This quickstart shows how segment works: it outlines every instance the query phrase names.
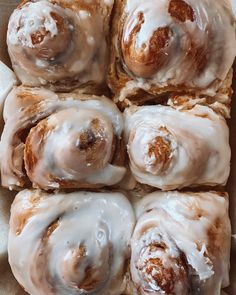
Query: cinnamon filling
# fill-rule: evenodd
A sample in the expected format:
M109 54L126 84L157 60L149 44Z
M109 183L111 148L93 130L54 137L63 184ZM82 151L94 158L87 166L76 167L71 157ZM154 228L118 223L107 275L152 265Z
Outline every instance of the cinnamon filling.
M24 158L25 166L27 173L28 176L32 176L34 169L36 166L41 155L44 141L45 141L45 138L51 129L48 125L46 121L41 121L36 127L32 128L29 134L26 139L24 153ZM34 147L34 146L36 142L37 146L37 154Z
M46 30L46 28L44 27L37 31L31 34L31 39L33 48L27 48L27 51L32 51L36 56L36 57L48 60L52 59L52 60L65 51L65 50L69 45L71 41L72 37L72 26L70 26L68 20L55 12L51 12L50 14L53 20L55 21L57 29L57 35L51 35L51 32Z
M102 157L102 153L106 150L107 142L106 132L103 127L101 122L97 119L93 119L95 120L92 120L88 129L83 132L84 133L79 134L76 146L79 150L82 153L86 153L86 162L89 163L95 167L93 168L102 168L104 165L101 163L103 162Z
M32 44L34 45L38 45L38 44L42 43L46 36L49 35L50 32L45 29L46 28L41 28L41 30L37 31L31 35ZM61 16L54 12L51 12L50 14L52 18L53 18L56 23L57 28L60 33L65 33L67 29L66 28L65 22L62 16Z
M48 242L48 241L53 232L58 228L58 227L60 223L58 218L57 220L56 220L49 225L44 234L42 240L43 244L49 243Z
M54 12L51 12L50 14L51 16L55 21L59 32L62 32L66 30L65 22L62 16L61 16Z
M93 0L93 5L91 5L90 1L72 0L74 1L62 0L51 0L51 3L62 7L65 9L76 10L83 10L87 11L91 13L96 12L101 8L102 2L98 0Z
M186 59L191 60L193 65L195 68L196 73L200 73L205 67L207 63L208 59L208 53L207 55L208 48L205 46L198 47L196 44L192 42L190 45L186 55Z
M81 289L89 292L100 288L98 287L104 282L101 279L100 274L101 274L98 270L97 265L93 265L87 253L86 247L84 244L80 244L79 248L77 248L73 250L72 263L72 269L75 274L85 262L84 260L89 261L89 266L88 264L85 268L85 273L81 282L80 283L76 282L74 282L80 290Z
M159 164L163 164L163 166L168 162L171 156L171 149L170 142L160 136L159 136L154 139L154 141L149 145L149 149L148 154L150 158L154 153L157 163Z
M45 37L48 33L45 28L40 29L42 30L37 31L31 35L32 44L35 45L42 43Z
M33 101L34 103L35 104L41 101L42 97L38 94L33 93L31 88L28 88L29 91L22 91L22 90L18 92L17 93L16 95L17 103L21 104L24 103L27 105L31 105Z
M210 255L214 256L215 254L221 252L222 246L223 242L224 244L224 239L225 233L224 233L222 220L220 218L216 218L215 222L214 222L208 230L207 234L208 236L209 243L207 248Z
M189 19L192 23L195 19L195 17L194 12L191 6L184 1L182 0L171 0L169 6L168 13L169 11L170 15L176 19L181 22L185 22Z
M34 168L37 164L38 162L38 158L33 151L33 149L32 144L28 143L25 146L24 155L25 165L27 169L27 170L29 173L34 170Z
M176 291L177 288L185 291L183 294L188 294L189 285L188 282L188 271L185 259L183 255L179 255L181 256L177 258L171 257L170 256L168 264L171 263L170 267L166 267L161 259L162 258L149 258L145 263L141 269L139 269L144 276L145 276L144 281L151 285L154 283L157 287L161 289L161 291L167 294L177 294ZM150 252L154 253L157 252L165 252L167 248L164 243L154 243L148 247Z
M41 199L41 197L40 196L36 194L31 196L29 207L23 209L21 213L22 214L17 215L17 218L14 219L14 228L13 228L16 235L20 235L22 232L25 226L28 222L31 217L33 217L37 210L36 208L39 203Z
M29 219L33 216L35 212L34 208L30 208L28 209L21 214L17 216L17 220L14 225L14 231L16 235L20 235L22 232Z
M96 290L97 286L98 286L102 283L100 281L95 279L94 276L94 274L95 270L91 267L88 266L85 271L85 277L84 279L78 287L81 289L86 290L88 292L95 290Z
M81 134L80 134L79 138L79 142L77 146L78 149L82 151L85 150L90 149L94 147L95 144L96 146L97 140L96 135L94 134L92 130L88 130Z
M50 255L52 250L51 246L49 244L49 240L51 236L60 225L60 221L58 217L57 219L52 222L46 229L41 238L41 242L40 245L37 250L37 255L33 264L31 264L31 278L32 282L38 290L39 289L44 289L46 294L47 293L48 293L50 289L50 293L55 294L56 292L56 288L54 282L53 277L50 271L49 264Z
M171 268L164 268L160 259L154 258L156 259L150 259L149 262L151 265L146 268L146 271L148 275L152 276L157 286L159 286L161 290L167 293L168 294L173 294L174 284L175 284L176 276L174 270Z
M168 47L169 41L172 34L172 30L168 27L161 27L156 29L151 38L148 44L143 44L141 48L137 48L136 41L142 25L145 21L144 15L141 11L138 16L138 22L132 31L127 42L122 41L122 47L123 55L125 63L128 68L134 75L145 78L148 78L155 74L165 63L166 59L166 55L164 49Z

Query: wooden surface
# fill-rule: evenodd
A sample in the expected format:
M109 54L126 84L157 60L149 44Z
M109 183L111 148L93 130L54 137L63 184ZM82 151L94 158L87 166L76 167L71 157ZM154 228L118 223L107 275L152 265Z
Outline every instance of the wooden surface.
M0 189L0 263L0 295L20 295L25 294L16 283L12 275L7 261L6 246L6 242L8 226L7 221L9 216L10 204L13 198L9 193L2 189ZM235 92L232 101L232 107L231 120L229 120L230 132L230 140L232 151L232 156L231 175L227 187L230 197L230 213L232 228L232 233L236 235L236 94ZM9 59L6 53L6 25L8 16L18 1L8 0L9 1L1 0L0 1L0 59L9 65ZM231 280L231 286L226 290L228 295L236 295L236 238L232 240L231 270L230 274ZM236 92L236 74L235 77L233 85ZM5 215L1 214L4 209ZM235 73L236 73L236 63L235 65ZM4 201L5 197L8 199Z

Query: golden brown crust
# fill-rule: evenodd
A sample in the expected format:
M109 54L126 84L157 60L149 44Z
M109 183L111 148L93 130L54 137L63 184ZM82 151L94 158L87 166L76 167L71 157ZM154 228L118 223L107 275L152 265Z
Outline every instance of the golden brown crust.
M118 43L116 39L119 39L121 36L121 28L120 23L124 22L124 16L122 15L126 1L124 0L120 0L122 1L115 1L113 12L111 34L112 42L111 46L110 65L107 80L108 84L111 89L113 93L118 93L121 89L126 83L127 82L131 80L123 71L120 57L119 52L120 49Z

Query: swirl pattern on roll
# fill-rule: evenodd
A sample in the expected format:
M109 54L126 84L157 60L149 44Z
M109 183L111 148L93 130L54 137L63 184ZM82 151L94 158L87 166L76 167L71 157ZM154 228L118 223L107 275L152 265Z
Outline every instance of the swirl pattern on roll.
M235 27L231 4L228 0L205 0L201 1L189 0L168 0L162 1L154 0L126 0L124 1L117 1L113 26L112 53L109 77L109 83L115 94L120 100L127 98L141 100L139 96L140 91L154 95L164 92L173 91L181 92L185 91L189 92L193 91L213 96L224 86L224 82L230 72L235 57L236 47ZM230 94L230 88L226 91Z
M204 295L213 294L220 294L220 290L229 284L229 264L231 232L230 223L228 215L228 197L214 192L202 193L156 192L147 196L138 203L136 210L138 220L131 241L131 264L130 268L133 282L138 294L145 295L151 294L155 295L164 294L171 295L200 294Z
M134 212L129 202L121 193L97 193L81 192L66 194L60 193L52 195L38 191L24 190L18 194L12 206L10 224L9 243L8 247L10 264L14 275L19 282L29 294L39 295L68 294L102 294L113 295L121 294L125 285L123 278L125 270L125 264L130 255L129 245L134 223Z
M65 91L66 89L70 90L79 86L84 86L92 84L99 85L104 83L107 67L106 67L108 55L108 37L110 16L113 5L113 0L107 1L101 1L95 0L92 5L89 1L81 0L77 1L67 0L37 0L35 1L23 1L13 13L10 19L9 24L7 38L8 48L13 67L17 75L24 85L33 86L48 85L55 89Z
M20 87L14 89L7 98L4 110L5 125L1 142L1 155L4 160L1 167L2 185L9 188L30 186L29 179L36 188L48 189L71 188L94 188L116 184L121 181L126 171L124 167L124 146L122 142L123 124L123 116L112 101L105 97L88 96L77 93L57 94L42 88L33 88Z
M125 110L125 135L130 162L130 167L134 176L139 182L153 186L165 190L170 190L184 187L202 185L212 186L217 185L224 185L228 179L230 168L230 158L229 133L227 125L224 119L208 107L198 105L187 111L179 111L165 106L157 105L155 106L131 107Z

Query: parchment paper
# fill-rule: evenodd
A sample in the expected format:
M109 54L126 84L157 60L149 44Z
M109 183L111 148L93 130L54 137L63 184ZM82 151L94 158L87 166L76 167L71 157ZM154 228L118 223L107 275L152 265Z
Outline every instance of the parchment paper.
M26 294L21 288L15 280L10 270L7 258L7 245L8 225L10 210L10 205L14 198L14 193L11 193L4 189L0 188L0 295L24 295ZM231 137L230 141L232 149L232 156L231 175L227 186L227 190L230 195L230 213L232 228L232 233L236 234L236 63L234 67L235 73L234 84L235 93L232 100L232 105L231 120L229 120L230 132ZM10 67L10 63L6 48L6 29L9 15L19 1L7 0L0 0L0 59ZM231 283L230 287L226 289L227 295L236 295L236 238L232 240L231 270L230 275L231 279Z

